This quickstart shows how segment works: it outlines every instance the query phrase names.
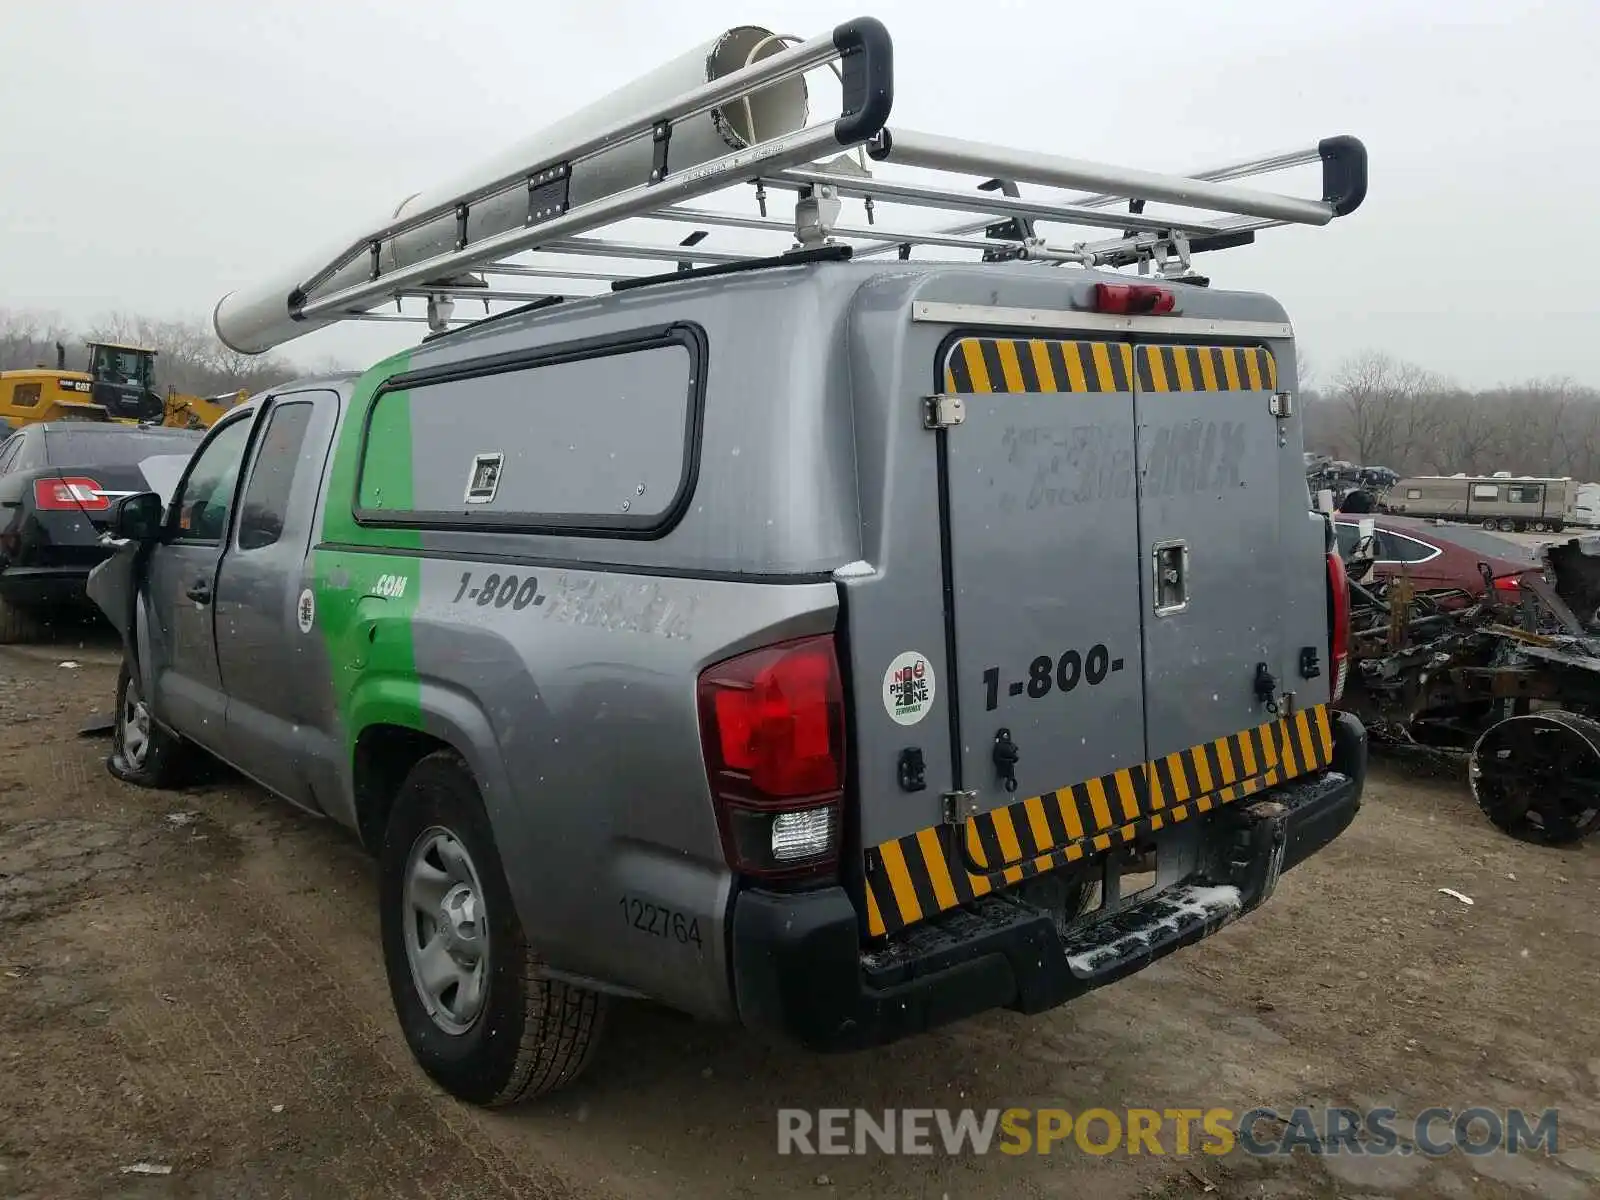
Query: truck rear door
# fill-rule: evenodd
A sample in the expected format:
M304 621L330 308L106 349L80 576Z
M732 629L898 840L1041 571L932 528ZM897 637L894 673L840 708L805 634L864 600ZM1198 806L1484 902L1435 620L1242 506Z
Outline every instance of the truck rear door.
M1179 801L1210 791L1240 764L1219 762L1216 750L1196 756L1187 771L1177 757L1180 751L1214 742L1267 720L1281 690L1288 690L1285 637L1286 575L1278 479L1278 424L1269 407L1277 382L1275 359L1265 347L1192 345L1135 346L1140 481L1139 516L1144 555L1143 624L1147 750L1166 797Z
M1286 703L1302 642L1325 657L1323 527L1311 512L1297 445L1287 462L1273 403L1276 366L1266 349L1246 346L1151 346L1117 338L955 332L939 346L936 375L948 400L938 414L940 513L947 636L938 659L938 699L919 691L916 670L883 678L889 704L950 706L951 763L928 775L952 781L942 812L889 839L864 838L867 934L890 933L975 898L1134 842L1330 760L1331 734L1324 708ZM1326 698L1325 662L1315 698ZM1291 509L1305 527L1285 528Z
M1137 812L1137 780L1130 772L1145 759L1140 591L1139 506L1135 476L1136 433L1132 348L1125 343L1067 339L962 336L949 343L943 361L946 392L963 395L964 423L947 434L946 491L957 713L960 733L958 775L976 810L999 815L968 826L966 857L973 868L992 871L1020 864ZM1016 801L1024 802L1020 815L1005 811Z

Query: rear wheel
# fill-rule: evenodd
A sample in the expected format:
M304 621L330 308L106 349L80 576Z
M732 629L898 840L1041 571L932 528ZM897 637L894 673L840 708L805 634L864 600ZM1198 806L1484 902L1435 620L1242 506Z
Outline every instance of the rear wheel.
M1499 523L1499 528L1501 532L1514 532L1516 527L1515 522L1508 518L1502 518Z
M1535 533L1544 533L1546 530L1546 526L1544 522L1540 521L1532 522L1531 530Z
M156 788L172 787L181 782L192 753L190 745L160 726L153 718L148 704L125 661L118 677L112 751L107 760L108 769L116 778L140 786Z
M411 770L394 803L380 852L380 900L384 959L393 1002L408 1046L426 1073L448 1092L471 1103L492 1106L514 1103L553 1091L575 1080L593 1058L603 1024L603 995L539 977L540 961L528 944L517 916L477 785L465 764L454 752L440 751L424 758Z
M1493 518L1483 520L1482 524L1482 528L1489 531L1494 531L1497 527L1496 522Z
M43 631L39 618L33 610L20 606L0 596L0 644L14 644L31 642L39 639Z

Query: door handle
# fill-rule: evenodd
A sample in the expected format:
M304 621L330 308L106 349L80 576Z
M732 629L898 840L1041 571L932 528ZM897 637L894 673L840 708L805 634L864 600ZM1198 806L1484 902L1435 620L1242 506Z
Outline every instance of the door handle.
M1172 539L1155 543L1152 548L1153 604L1155 615L1166 616L1181 612L1187 608L1189 597L1189 550L1184 539Z
M200 604L206 604L211 600L212 594L210 584L203 579L192 582L186 590L186 595L192 600Z

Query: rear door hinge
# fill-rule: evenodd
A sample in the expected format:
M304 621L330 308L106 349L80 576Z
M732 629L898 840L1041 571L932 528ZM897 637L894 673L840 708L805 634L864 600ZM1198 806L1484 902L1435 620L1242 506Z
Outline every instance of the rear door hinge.
M965 423L965 409L964 400L958 395L937 394L924 398L923 424L925 429L932 430L946 429Z
M1294 409L1292 393L1287 392L1278 392L1273 395L1269 402L1269 410L1272 416L1279 419L1287 419L1293 415Z
M968 820L977 815L977 792L972 790L946 791L941 797L943 808L943 823L960 828Z

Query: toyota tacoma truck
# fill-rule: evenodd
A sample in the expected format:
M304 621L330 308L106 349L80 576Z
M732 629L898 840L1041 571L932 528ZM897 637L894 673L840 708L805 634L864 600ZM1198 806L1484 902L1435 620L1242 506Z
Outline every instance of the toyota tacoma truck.
M692 241L668 249L690 263L592 295L539 300L467 324L432 319L439 332L361 373L306 379L251 397L211 427L171 498L124 497L110 517L121 546L89 586L125 641L110 770L136 785L170 786L193 754L214 755L279 797L349 828L376 857L384 961L400 1027L419 1064L451 1094L484 1105L538 1095L574 1079L594 1055L609 1000L644 997L701 1018L776 1032L822 1052L875 1046L998 1007L1036 1015L1143 969L1268 902L1281 878L1344 831L1361 804L1367 744L1359 721L1333 708L1347 665L1347 593L1328 515L1315 511L1305 479L1293 332L1277 300L1178 277L1037 262L1032 228L995 222L984 262L873 255L833 234L788 254L695 267ZM1330 216L1359 202L1352 138L1321 144ZM847 97L863 56L884 68L881 26L840 31ZM965 194L1012 216L1035 208L1004 186ZM801 194L802 235L829 219L827 188ZM473 251L467 202L457 238L429 262ZM888 156L886 129L839 135ZM289 299L295 321L319 310L310 284ZM1220 204L1234 189L1183 181ZM1110 220L1142 229L1138 206Z

